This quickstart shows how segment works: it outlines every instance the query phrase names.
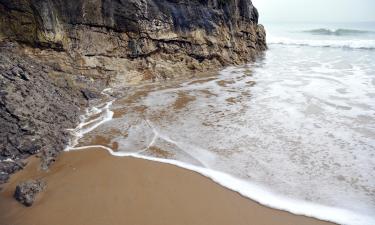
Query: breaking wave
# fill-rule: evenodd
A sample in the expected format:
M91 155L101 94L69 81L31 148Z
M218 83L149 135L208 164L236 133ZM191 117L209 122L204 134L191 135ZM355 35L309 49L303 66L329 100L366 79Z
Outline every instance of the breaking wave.
M318 28L320 29L315 29L303 31L303 32L308 33L315 35L325 35L344 36L349 36L366 34L375 33L372 31L363 30L347 29L338 29L334 30L323 28Z
M299 39L281 38L269 38L268 40L268 44L292 45L299 46L323 47L344 48L353 49L357 49L374 50L375 48L375 40L317 40L305 39L297 40Z

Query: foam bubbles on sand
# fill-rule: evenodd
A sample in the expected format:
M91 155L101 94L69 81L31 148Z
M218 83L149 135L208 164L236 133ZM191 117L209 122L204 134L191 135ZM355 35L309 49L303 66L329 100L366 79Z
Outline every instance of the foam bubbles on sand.
M80 139L86 134L94 130L101 125L108 121L112 119L113 115L113 111L110 110L110 106L114 103L114 99L112 99L107 102L99 104L99 105L86 109L85 114L83 114L80 118L80 122L77 127L73 129L69 129L72 135L72 139L71 139L69 144L66 148L67 151L74 147L78 144L78 140ZM106 89L104 90L103 90L102 94L109 96L106 92L110 91L110 89Z

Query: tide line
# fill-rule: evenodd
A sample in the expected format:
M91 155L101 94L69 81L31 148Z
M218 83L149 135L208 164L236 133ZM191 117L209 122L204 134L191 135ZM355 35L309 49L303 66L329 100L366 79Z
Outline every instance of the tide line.
M210 179L214 182L220 185L238 193L247 198L268 207L279 210L287 211L296 215L301 215L345 225L371 225L375 224L375 219L369 216L357 214L345 209L338 208L321 205L299 200L287 198L273 193L266 188L240 179L228 174L222 172L185 163L176 160L159 158L142 155L138 153L115 152L109 147L98 145L93 145L91 146L87 146L72 148L70 150L83 150L91 148L100 148L108 151L111 155L121 157L130 157L152 161L173 165L185 169L196 172Z

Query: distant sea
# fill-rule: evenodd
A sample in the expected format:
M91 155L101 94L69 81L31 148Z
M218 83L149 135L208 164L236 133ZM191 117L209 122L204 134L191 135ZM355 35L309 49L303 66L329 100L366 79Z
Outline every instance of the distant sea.
M375 50L375 22L359 22L355 23L282 23L265 23L268 33L268 44L295 45L303 46L324 47L349 48L356 49L364 49Z

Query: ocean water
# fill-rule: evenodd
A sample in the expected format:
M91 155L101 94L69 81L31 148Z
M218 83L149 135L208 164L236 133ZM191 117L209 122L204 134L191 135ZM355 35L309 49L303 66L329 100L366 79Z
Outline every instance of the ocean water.
M375 22L365 22L361 23L329 23L325 24L305 23L275 23L265 24L268 32L268 36L267 40L269 44L289 45L302 46L324 47L354 49L366 49L371 50L375 49Z
M268 206L343 224L360 225L375 224L375 24L369 23L352 24L265 24L268 34L269 50L255 62L245 65L228 67L214 76L181 81L172 81L125 88L121 90L106 90L108 102L88 110L82 118L82 124L74 130L76 138L67 150L83 149L87 146L99 145L117 156L133 156L172 164L196 171L243 195Z

